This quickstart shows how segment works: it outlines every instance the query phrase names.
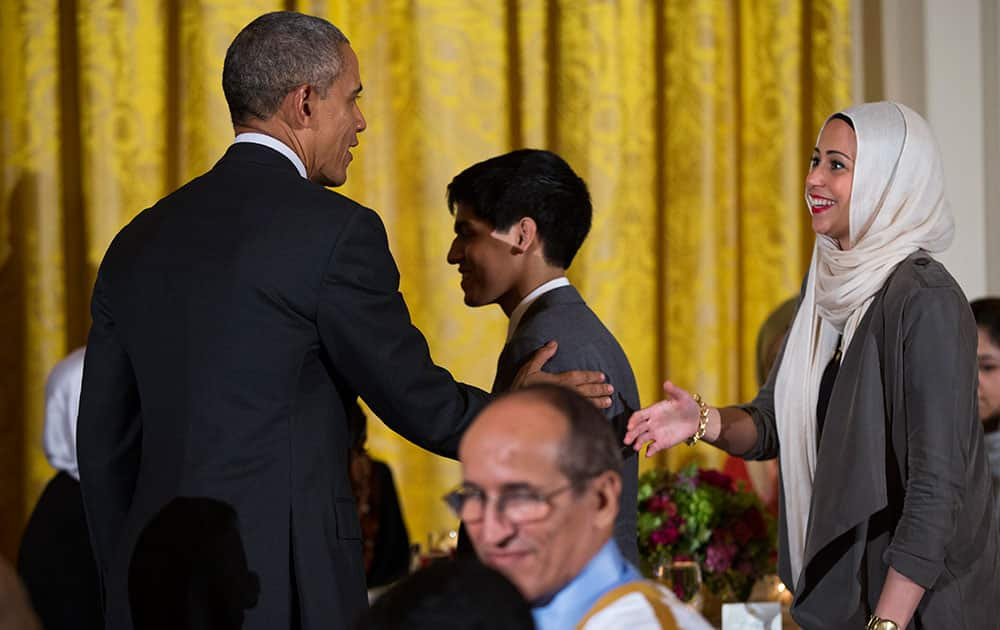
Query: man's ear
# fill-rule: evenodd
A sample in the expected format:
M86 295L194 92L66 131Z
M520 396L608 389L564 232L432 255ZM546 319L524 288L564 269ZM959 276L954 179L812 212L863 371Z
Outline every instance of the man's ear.
M618 513L620 491L621 493L621 478L618 472L609 470L602 473L592 482L596 491L598 504L594 520L595 525L599 527L613 526Z
M307 83L296 87L286 94L281 104L280 109L288 124L293 128L303 128L311 125L311 118L314 113L313 105L318 96L317 92Z
M525 252L538 240L537 225L533 218L527 217L523 217L511 228L514 238L513 246L521 253Z

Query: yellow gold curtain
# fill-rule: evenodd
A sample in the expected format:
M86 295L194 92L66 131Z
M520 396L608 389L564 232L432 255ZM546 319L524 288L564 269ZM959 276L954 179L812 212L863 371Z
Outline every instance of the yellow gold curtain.
M427 336L436 360L464 381L489 386L506 327L499 308L471 310L463 305L455 271L444 262L452 224L443 202L445 186L456 172L474 162L522 145L557 150L588 181L596 208L593 230L569 275L618 338L633 362L644 405L659 398L665 376L721 404L746 399L754 393L755 331L770 308L798 290L811 242L801 183L816 130L827 114L849 103L850 55L849 0L815 3L804 0L477 0L304 0L287 2L232 0L0 0L0 300L4 342L0 348L0 553L13 554L25 517L51 472L40 450L44 381L49 368L86 338L90 287L107 243L129 218L216 161L233 137L220 85L224 50L239 29L262 11L288 8L325 16L344 30L358 53L365 90L362 106L370 124L343 192L378 210L387 226L414 321ZM458 466L420 451L375 422L369 447L393 466L413 540L454 524L438 498L458 477ZM712 449L682 447L659 461L664 466L695 456L712 465L722 460Z

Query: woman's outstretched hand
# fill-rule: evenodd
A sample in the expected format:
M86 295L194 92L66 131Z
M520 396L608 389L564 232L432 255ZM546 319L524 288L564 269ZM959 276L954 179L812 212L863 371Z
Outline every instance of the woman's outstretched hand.
M688 392L676 386L668 380L662 386L668 398L633 413L628 423L628 429L623 442L638 451L647 444L646 458L689 438L697 431L699 423L699 406Z

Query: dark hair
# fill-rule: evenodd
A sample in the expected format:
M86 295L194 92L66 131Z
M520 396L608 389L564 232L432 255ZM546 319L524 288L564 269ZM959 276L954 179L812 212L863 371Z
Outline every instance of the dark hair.
M612 471L619 475L622 463L621 449L610 421L591 403L571 389L559 386L545 384L521 388L510 394L532 396L551 407L566 419L568 424L567 436L558 456L558 463L560 470L579 492L583 489L587 481L607 471Z
M458 630L528 630L535 627L529 607L516 587L501 573L484 565L472 556L461 556L454 560L440 560L406 578L380 597L356 625L357 630Z
M853 121L850 117L843 113L839 112L830 116L827 122L834 119L842 120L843 121L850 126L853 131L855 128Z
M459 204L467 204L475 215L488 221L498 230L505 231L524 216L535 220L546 262L567 269L587 236L592 222L592 208L590 196L585 183L561 157L549 151L532 149L520 149L474 164L457 175L447 187L447 201L450 212L454 214Z
M975 300L971 302L971 307L977 326L985 330L993 343L1000 346L1000 298L994 297L987 297Z
M341 46L350 43L338 28L324 19L295 12L279 11L261 15L241 30L227 50L223 70L222 84L233 124L243 123L252 117L267 120L276 112L285 96L297 86L309 84L324 96L342 68Z

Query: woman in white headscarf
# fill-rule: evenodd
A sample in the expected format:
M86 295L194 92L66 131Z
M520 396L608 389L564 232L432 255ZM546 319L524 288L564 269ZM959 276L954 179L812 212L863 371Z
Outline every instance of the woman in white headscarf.
M625 441L638 449L651 442L647 455L678 443L702 439L746 460L780 457L781 488L779 572L794 593L792 616L805 628L996 628L994 596L1000 591L1000 556L982 433L976 410L976 328L965 296L944 267L930 256L949 246L954 228L943 192L943 172L938 149L924 119L901 104L882 102L860 105L831 116L821 130L805 183L806 200L817 237L793 326L768 381L749 405L716 408L666 382L667 399L633 414Z
M45 630L95 630L104 627L98 574L90 543L82 502L76 453L76 427L82 379L85 348L78 348L56 365L49 374L45 389L45 418L43 436L43 447L47 460L57 473L44 488L25 528L19 549L17 567L36 611Z

